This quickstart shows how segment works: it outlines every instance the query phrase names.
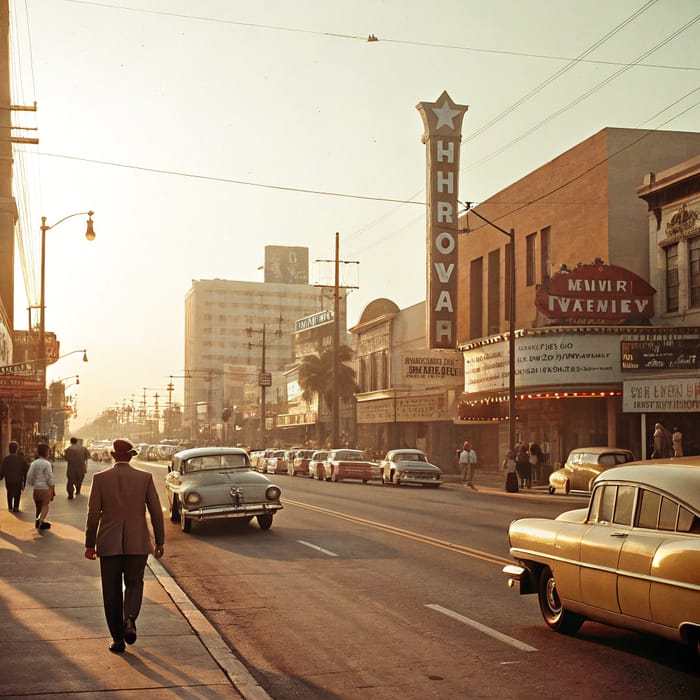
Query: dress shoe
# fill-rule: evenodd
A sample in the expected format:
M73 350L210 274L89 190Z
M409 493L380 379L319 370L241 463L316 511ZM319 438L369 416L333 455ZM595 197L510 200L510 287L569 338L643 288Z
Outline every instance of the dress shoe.
M35 521L35 528L38 529L39 529L40 525L41 524L39 519L37 518Z
M124 640L126 643L131 645L135 643L137 636L135 623L132 617L128 617L124 624Z
M68 494L68 500L72 500L74 497L72 493Z
M51 524L49 522L43 521L45 522L40 522L39 527L40 530L47 530L51 528Z
M125 644L123 640L114 640L109 646L109 651L115 653L123 653L125 650Z

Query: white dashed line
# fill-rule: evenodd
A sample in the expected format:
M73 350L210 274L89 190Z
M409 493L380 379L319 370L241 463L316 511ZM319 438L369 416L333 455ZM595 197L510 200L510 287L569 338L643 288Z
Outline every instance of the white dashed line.
M428 604L425 606L474 628L479 631L520 650L529 652L538 651L538 649L499 632L478 622L453 611L436 604Z
M297 540L297 542L303 545L311 548L329 556L336 557L339 555L335 553L305 541Z

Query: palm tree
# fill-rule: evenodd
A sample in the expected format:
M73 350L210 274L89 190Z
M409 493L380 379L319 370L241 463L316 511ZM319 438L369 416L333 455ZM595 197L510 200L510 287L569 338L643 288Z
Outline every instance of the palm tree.
M334 388L333 363L333 348L328 348L317 354L304 356L300 365L298 378L303 400L310 404L315 395L319 397L319 417L322 400L329 409L332 405ZM354 369L347 364L352 358L353 352L348 345L340 345L338 349L339 366L338 373L338 390L340 399L352 398L358 387L356 382ZM317 431L320 432L320 421L317 421Z

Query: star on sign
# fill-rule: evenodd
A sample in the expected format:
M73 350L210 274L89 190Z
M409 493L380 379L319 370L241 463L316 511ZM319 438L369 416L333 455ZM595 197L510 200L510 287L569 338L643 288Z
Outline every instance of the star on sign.
M436 130L447 124L450 128L455 129L453 119L460 114L460 109L451 109L448 104L447 100L444 100L441 107L433 107L432 110L437 117Z

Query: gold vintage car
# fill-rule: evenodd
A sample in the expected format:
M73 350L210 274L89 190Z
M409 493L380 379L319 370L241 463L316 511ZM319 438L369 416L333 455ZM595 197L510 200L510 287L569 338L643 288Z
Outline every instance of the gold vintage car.
M516 520L509 527L510 553L518 563L503 568L511 586L518 582L521 594L537 594L544 621L551 629L564 633L575 633L586 619L690 643L700 653L700 456L639 462L606 470L595 481L588 508L565 512L554 519L531 518Z
M634 457L632 452L628 449L612 447L584 447L571 450L563 467L552 472L549 477L548 491L551 495L560 490L567 494L571 491L583 491L590 492L595 478L606 469L633 461Z

